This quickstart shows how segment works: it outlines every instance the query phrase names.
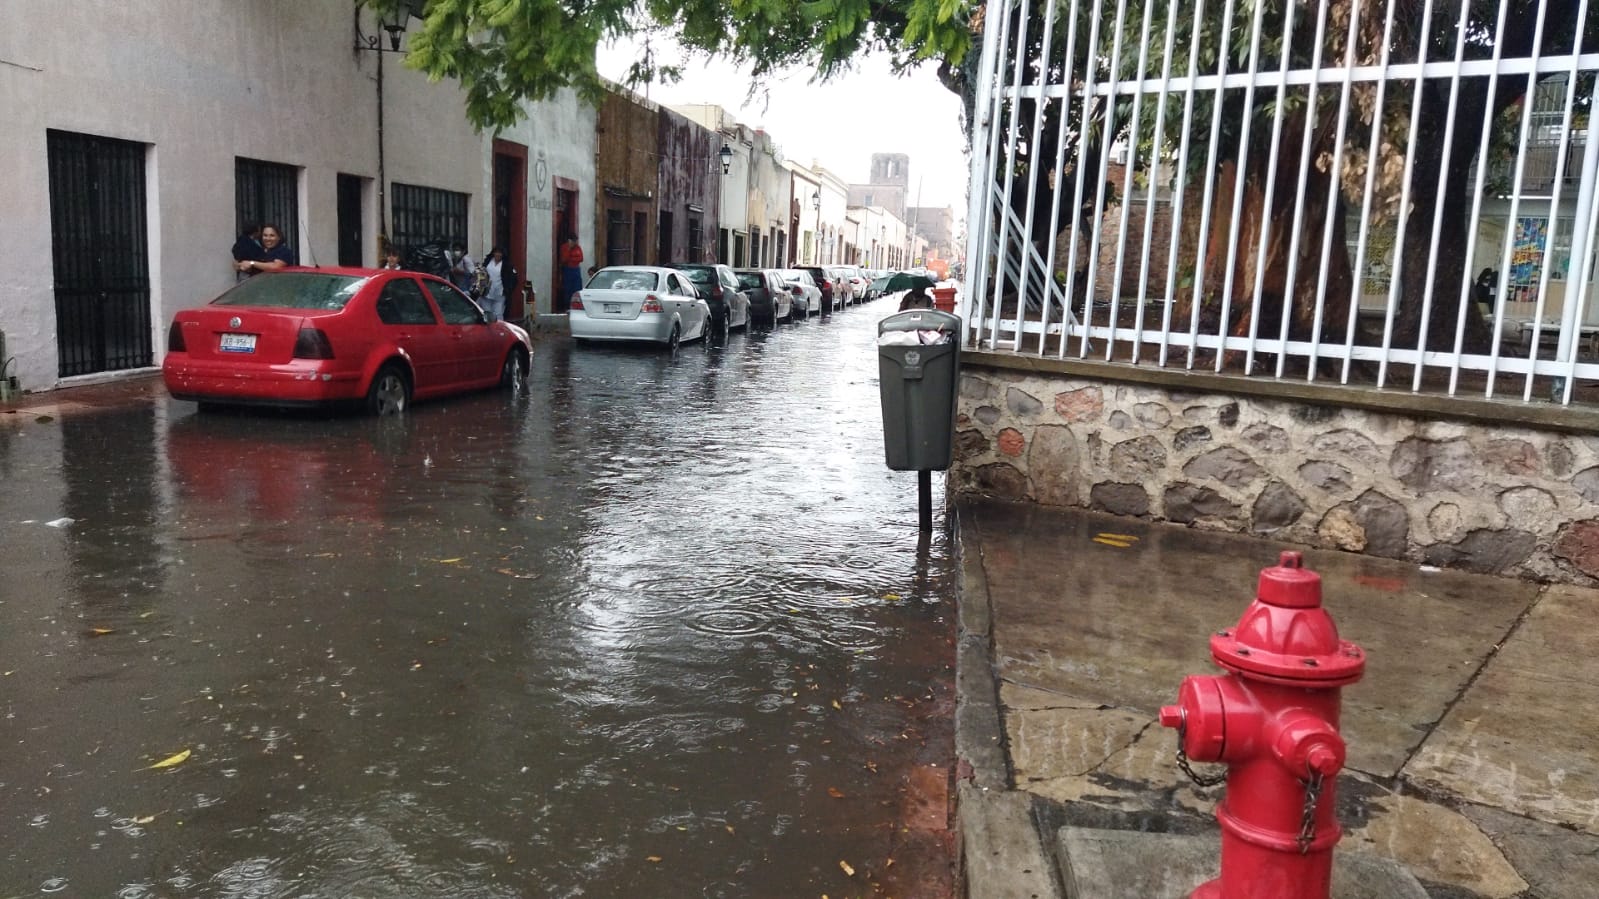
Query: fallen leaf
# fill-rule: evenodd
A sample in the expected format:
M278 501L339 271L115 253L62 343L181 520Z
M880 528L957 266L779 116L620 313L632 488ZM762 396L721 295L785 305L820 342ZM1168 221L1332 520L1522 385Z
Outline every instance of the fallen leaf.
M835 787L830 787L826 790L830 796L834 798L844 798L845 794L840 790Z
M169 768L180 764L190 757L191 750L185 749L161 761L150 766L145 770L154 769L160 769Z
M1118 548L1130 548L1131 543L1121 541L1112 539L1102 536L1096 536L1093 540L1093 542Z
M114 630L110 628L95 627L89 629L89 634L95 636L100 636L114 633Z
M834 709L838 710L842 710L842 706L837 700L833 700L831 704Z
M877 762L868 760L865 764L866 768L873 773L877 773L878 769Z
M658 856L649 856L645 859L652 863L659 863L662 861L662 857Z
M454 557L456 558L440 559L433 560L440 564L454 564L463 561L462 557Z
M736 831L732 825L725 825L725 828L728 833L732 834Z
M885 594L883 598L888 601L899 601L902 597L898 594L893 593Z
M854 868L847 863L848 862L840 859L839 864L842 871L848 876L853 877L856 873Z
M1138 536L1103 532L1097 535L1099 536L1117 540L1131 542L1135 542L1139 540Z
M154 821L156 816L153 815L149 816L137 817L133 820L135 824L140 825L148 824Z

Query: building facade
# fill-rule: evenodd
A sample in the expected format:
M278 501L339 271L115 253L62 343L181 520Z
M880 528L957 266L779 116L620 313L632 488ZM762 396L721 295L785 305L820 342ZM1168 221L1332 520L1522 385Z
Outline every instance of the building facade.
M543 232L558 209L536 209L540 171L550 192L565 183L575 197L592 194L592 132L575 97L530 105L528 126L499 136L479 134L466 120L459 86L406 69L368 13L342 0L317 0L268 6L211 0L154 0L135 9L74 0L20 5L9 18L0 87L8 125L0 134L0 157L8 165L7 214L0 218L0 323L8 371L29 391L156 366L165 348L166 325L178 309L205 303L236 281L229 247L246 220L276 223L302 263L376 265L382 243L461 242L476 255L497 239L518 245L526 270L547 264Z

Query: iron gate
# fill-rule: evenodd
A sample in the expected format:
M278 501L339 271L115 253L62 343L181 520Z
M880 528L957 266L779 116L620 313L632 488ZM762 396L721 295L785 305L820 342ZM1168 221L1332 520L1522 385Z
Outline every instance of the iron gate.
M298 239L298 170L295 166L238 157L236 161L236 233L241 233L246 223L277 226L284 243L304 261L310 257Z
M153 360L145 174L145 144L50 129L47 134L52 226L52 253L60 377L150 366Z

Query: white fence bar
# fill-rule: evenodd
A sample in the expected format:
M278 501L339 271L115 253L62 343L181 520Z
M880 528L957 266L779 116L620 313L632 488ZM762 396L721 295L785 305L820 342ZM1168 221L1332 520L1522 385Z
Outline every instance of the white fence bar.
M1486 5L1469 0L1288 0L990 0L985 13L973 132L972 194L968 207L967 341L977 347L1063 358L1096 355L1113 364L1200 367L1226 374L1487 397L1518 388L1522 401L1599 402L1599 304L1592 302L1599 270L1599 139L1590 126L1599 74L1599 23L1589 22L1592 1Z

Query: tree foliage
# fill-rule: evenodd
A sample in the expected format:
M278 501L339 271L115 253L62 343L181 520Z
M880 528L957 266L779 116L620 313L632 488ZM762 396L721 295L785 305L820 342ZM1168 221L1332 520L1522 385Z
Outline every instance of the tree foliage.
M622 38L642 39L645 49L626 76L630 84L677 77L681 71L680 60L658 58L649 38L670 35L684 49L749 65L755 90L766 77L791 68L812 69L820 81L847 70L861 52L886 53L898 69L923 60L937 61L950 84L973 43L969 19L980 3L970 0L538 0L356 0L384 15L419 13L422 26L411 28L407 64L435 78L456 79L467 94L467 117L480 128L504 127L520 118L522 100L540 100L567 86L594 102L604 93L604 82L594 66L598 46Z

